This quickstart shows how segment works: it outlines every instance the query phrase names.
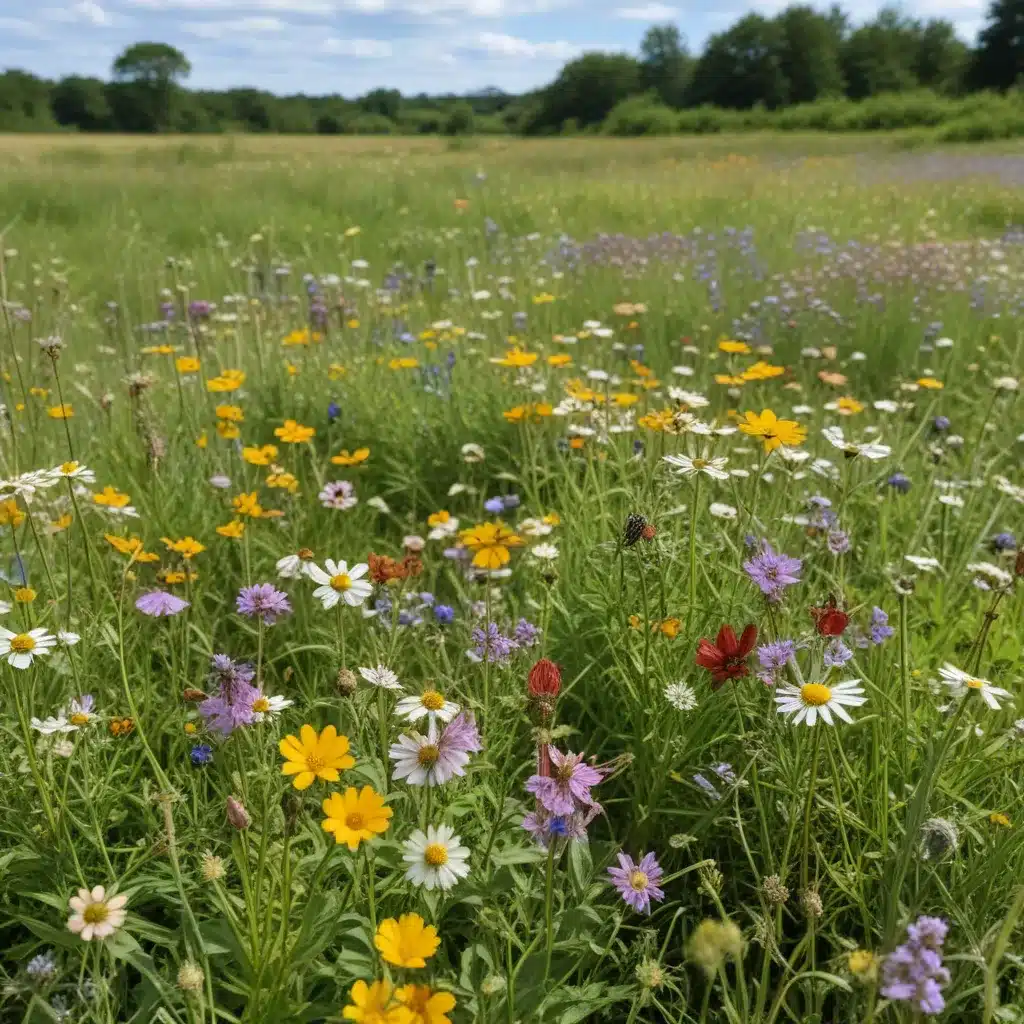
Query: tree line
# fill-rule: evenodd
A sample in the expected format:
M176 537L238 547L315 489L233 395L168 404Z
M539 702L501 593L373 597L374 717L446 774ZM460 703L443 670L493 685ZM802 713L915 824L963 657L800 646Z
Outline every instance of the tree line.
M973 48L958 38L951 23L941 19L915 19L893 8L884 9L872 21L856 26L838 5L824 12L805 5L790 6L772 18L749 13L726 30L710 37L701 53L691 54L678 28L672 23L650 27L637 54L589 52L567 63L550 85L517 97L493 88L469 96L403 96L398 90L376 89L353 101L340 96L277 95L250 87L220 91L185 89L191 66L183 53L163 43L138 43L128 48L113 62L110 81L73 75L53 82L16 69L0 74L0 131L77 130L87 132L211 132L234 131L278 133L490 133L550 134L607 128L645 111L638 123L682 126L700 121L695 111L753 112L735 124L771 122L762 115L803 105L857 102L929 89L935 97L951 99L987 90L1005 92L1024 84L1024 0L992 0L986 24Z

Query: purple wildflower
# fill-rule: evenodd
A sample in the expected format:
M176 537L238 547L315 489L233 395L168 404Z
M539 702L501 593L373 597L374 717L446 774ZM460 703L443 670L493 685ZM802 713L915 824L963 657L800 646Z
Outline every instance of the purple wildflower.
M870 630L870 639L872 644L879 645L894 635L894 629L888 625L888 615L881 608L873 606Z
M760 553L743 563L743 567L750 578L772 603L781 600L783 591L786 587L800 582L800 575L802 568L801 560L775 551L768 542L764 540Z
M513 638L518 647L523 648L529 648L535 646L539 641L542 630L524 618L520 618L515 627L513 634Z
M480 752L483 748L473 712L463 711L452 720L443 731L441 736L440 745L443 749L456 750L468 753Z
M253 704L261 695L260 690L251 684L256 674L254 668L246 663L236 663L228 655L218 654L211 659L212 679L218 683L219 692L214 696L209 697L199 705L199 711L209 728L226 736L231 734L235 729L252 723L255 719Z
M657 884L661 879L664 870L658 865L654 852L645 854L637 865L627 854L618 853L619 867L609 867L608 872L616 888L626 903L638 912L650 914L650 899L660 901L664 899L664 892Z
M207 744L199 744L191 748L190 755L191 764L198 767L210 763L213 759L213 750L211 746Z
M489 514L496 515L504 512L504 499L500 496L496 496L486 500L484 504L484 508Z
M346 510L354 506L358 503L353 485L348 481L341 480L326 483L319 493L318 497L323 507L338 510Z
M881 994L888 1000L910 1002L923 1014L934 1015L942 1012L945 1007L942 989L950 980L950 973L942 964L942 946L948 930L947 922L939 918L923 916L907 928L908 941L895 949L883 962Z
M828 534L826 541L828 549L833 555L838 556L847 553L850 549L850 540L849 536L845 531L838 529L831 529Z
M896 491L904 494L909 492L912 483L910 478L901 472L896 472L887 479L887 484Z
M795 640L784 639L761 645L757 648L756 652L762 672L757 676L768 685L774 685L777 675L795 655L797 647Z
M584 754L562 753L553 746L549 746L548 751L552 767L552 776L536 774L527 779L526 789L537 798L543 808L555 815L570 815L580 807L590 807L594 802L590 789L600 783L603 777L600 771L583 761Z
M502 634L496 624L492 622L487 624L486 628L476 627L472 630L471 637L475 645L472 655L475 659L492 663L506 663L519 645L515 640Z
M719 801L721 796L715 786L701 773L697 773L692 777L695 784L699 786L709 798L715 801Z
M146 615L154 617L172 616L177 614L189 607L189 602L178 597L166 591L154 590L141 595L135 602L136 609Z
M531 834L540 846L546 848L550 838L565 838L577 841L584 841L587 837L587 828L595 817L603 811L601 805L595 802L588 806L580 809L568 816L552 815L538 803L535 810L525 815L521 826Z
M267 626L273 625L280 617L289 614L292 610L287 594L278 590L269 582L242 588L237 596L236 605L238 613L247 617L257 617Z
M438 624L443 626L451 624L454 620L455 616L455 611L452 606L443 604L433 606L433 611L434 617Z
M1017 542L1013 533L1009 532L1000 532L993 537L991 543L993 549L997 552L1014 551L1017 546Z
M826 647L824 652L823 663L825 667L839 667L845 664L853 657L853 653L842 641L839 637L834 637Z
M508 494L502 499L503 509L506 510L512 510L519 507L521 503L521 500L519 496L515 494Z
M722 762L712 766L713 772L724 782L729 785L734 785L737 781L737 777L732 767L729 763Z

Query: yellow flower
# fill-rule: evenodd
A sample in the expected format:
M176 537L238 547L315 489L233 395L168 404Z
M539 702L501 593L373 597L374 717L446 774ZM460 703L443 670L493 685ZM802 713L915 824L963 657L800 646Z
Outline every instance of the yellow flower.
M21 603L31 603L37 598L37 592L28 586L15 589L13 595L16 602Z
M240 520L234 520L227 524L216 527L216 532L220 535L228 538L237 539L242 537L245 531L245 523Z
M242 456L245 461L250 464L260 466L267 466L278 456L278 448L273 445L264 445L259 447L255 446L242 447Z
M112 486L108 485L101 491L93 494L93 502L98 505L117 508L123 508L130 504L130 495L119 491Z
M572 356L567 353L558 353L547 356L546 362L551 366L557 368L568 366L572 364Z
M25 520L25 514L18 506L15 498L9 498L0 502L0 526L8 526L17 527Z
M330 782L338 781L340 771L352 768L356 762L349 752L349 741L347 736L339 735L333 725L326 726L319 735L311 725L305 723L300 730L300 738L290 734L280 741L279 750L285 761L281 770L283 775L294 775L293 786L301 791L307 788L318 778Z
M238 438L241 432L237 424L229 421L218 421L217 426L217 433L223 438L231 440Z
M1008 828L1013 826L1010 819L1006 814L999 812L995 812L989 815L989 820L991 824Z
M617 393L611 396L614 404L620 407L627 407L636 403L639 399L638 395L630 393Z
M189 581L194 581L198 579L198 574L192 571L187 572L183 570L162 569L157 574L157 578L162 582L169 585L177 585Z
M510 561L509 547L522 546L523 540L503 524L486 523L461 531L459 536L463 544L475 553L472 562L474 566L484 569L497 570Z
M360 322L358 318L353 317L346 321L346 326L351 329L356 329L360 327Z
M143 551L143 543L138 537L133 535L129 538L123 538L115 535L105 534L104 539L120 553L130 556L132 561L146 563L159 561L159 555Z
M656 626L657 630L670 639L674 639L679 633L681 626L681 621L677 618L666 618Z
M350 226L344 233L344 237L349 238L354 237L360 234L361 230L360 226Z
M387 979L375 981L369 985L363 980L357 980L349 991L350 1004L344 1007L342 1015L345 1020L349 1020L362 1024L412 1024L413 1019L409 1011L399 1003L395 1002L392 984Z
M427 524L432 527L439 526L448 523L451 519L450 513L446 510L441 510L431 514L427 518Z
M200 436L196 439L195 443L197 447L201 449L205 449L208 443L208 439L207 432L203 431Z
M547 513L543 518L543 522L548 525L557 526L561 524L561 516L556 512Z
M455 1008L456 998L449 992L431 990L430 986L408 984L398 989L395 994L400 1003L412 1013L412 1024L451 1024L450 1019L446 1014Z
M630 615L628 620L630 627L635 630L639 630L641 628L642 622L639 616L635 613Z
M877 973L877 959L872 952L862 949L856 949L848 955L848 968L851 974L860 979L867 981L873 980Z
M236 515L257 518L263 516L263 508L259 503L257 491L247 493L243 493L236 496L232 499L232 504Z
M744 381L756 381L765 380L780 376L785 373L785 368L773 365L761 360L759 360L744 371L741 376Z
M749 354L751 350L748 344L740 341L730 340L720 340L718 343L718 349L724 353L733 354Z
M290 363L285 363L285 369L289 376L296 376L300 372L298 367L294 364Z
M530 366L534 364L538 358L537 353L530 353L517 348L513 348L503 357L493 357L489 359L491 363L499 366L520 368Z
M240 422L244 421L244 413L240 406L223 404L215 407L215 413L218 419L234 422Z
M930 390L941 390L944 386L942 382L933 377L922 377L917 380L918 386Z
M279 473L272 473L266 477L266 481L267 487L285 489L290 493L297 492L299 484L297 478L292 474L288 472L283 472Z
M207 390L211 392L231 392L239 389L244 383L246 375L243 371L235 369L229 369L221 372L219 376L211 378L207 381Z
M361 463L367 460L370 455L370 448L365 447L356 449L356 450L350 453L348 449L344 449L338 454L334 456L330 460L332 464L343 466L353 466Z
M67 403L48 408L48 417L55 419L68 419L73 417L73 409L71 404Z
M532 302L536 305L553 303L555 301L555 297L552 293L543 292L533 296Z
M36 386L29 387L29 394L35 397L44 398L49 395L49 389Z
M504 418L509 422L521 422L529 418L532 422L539 422L542 418L551 417L553 409L550 403L527 403L529 404L514 407L503 412Z
M390 369L395 370L413 368L418 367L418 360L413 357L398 357L390 360L388 364Z
M73 516L69 513L65 513L49 524L50 531L54 533L63 531L69 527L73 521Z
M331 363L328 369L328 378L333 381L337 380L344 376L347 372L344 366L338 363Z
M286 443L301 443L309 441L315 434L315 428L302 425L291 419L286 419L284 425L275 429L275 436Z
M674 412L670 409L649 412L637 420L638 424L646 429L658 432L664 432L672 427Z
M323 335L318 332L312 332L307 328L293 330L282 340L282 344L286 346L307 346L312 342L320 343L323 339Z
M174 346L167 344L161 344L163 345L150 346L144 347L141 351L145 354L170 355L174 353L176 350Z
M746 381L744 377L740 376L724 374L716 374L714 378L716 383L733 387L741 387Z
M739 428L743 433L762 438L765 452L770 452L783 445L796 446L803 444L806 439L806 429L795 421L779 420L773 411L764 408L760 415L750 411L745 413L746 422L740 423Z
M322 823L323 830L334 834L337 844L345 843L353 853L362 841L370 840L387 830L393 810L385 805L384 797L376 792L371 786L367 785L361 790L349 786L343 794L335 792L321 802L325 818Z
M864 405L852 397L844 396L836 400L836 407L838 412L843 415L852 415L857 414L863 411Z
M168 549L182 555L185 560L189 560L206 549L204 545L190 536L187 536L180 540L172 540L166 537L162 537L161 539Z
M199 359L191 356L180 357L175 360L175 369L180 374L189 374L199 372L201 363Z
M406 968L422 968L426 966L426 960L434 955L439 945L439 939L436 929L432 926L427 926L420 915L412 913L403 915L397 920L390 918L381 922L375 936L375 946L385 961L395 966Z

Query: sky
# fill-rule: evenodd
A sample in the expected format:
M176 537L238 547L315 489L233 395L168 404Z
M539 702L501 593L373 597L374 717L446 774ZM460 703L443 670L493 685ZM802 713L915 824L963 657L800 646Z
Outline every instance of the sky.
M107 78L113 58L129 44L140 40L167 42L185 52L193 69L187 84L197 88L259 87L280 94L290 93L359 95L377 87L399 88L405 93L465 93L491 86L518 93L550 82L567 60L589 49L637 51L643 32L653 23L675 22L695 51L713 34L752 10L771 16L790 0L561 0L0 0L0 69L17 68L52 78L74 73ZM903 10L916 17L943 17L953 22L962 38L972 41L982 23L989 0L907 0ZM866 0L850 0L843 5L856 22L871 19L880 5Z

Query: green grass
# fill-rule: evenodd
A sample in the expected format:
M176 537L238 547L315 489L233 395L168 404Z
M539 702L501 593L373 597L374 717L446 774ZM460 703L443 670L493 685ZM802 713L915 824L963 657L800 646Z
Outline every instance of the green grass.
M764 1024L920 1020L849 966L854 949L885 957L920 913L948 919L944 1022L1012 1021L1023 1002L1018 961L1021 867L1021 599L1012 551L992 548L996 534L1021 530L1023 417L1017 392L992 384L1024 366L1016 320L1024 262L1003 232L1018 221L1016 192L993 177L916 180L915 159L892 141L789 135L715 139L515 141L232 139L207 142L6 138L1 148L3 422L0 529L11 633L38 627L80 634L24 671L0 664L0 939L0 1020L200 1023L338 1020L358 979L427 984L454 994L453 1022ZM521 502L501 514L524 542L511 548L510 574L486 580L443 554L458 537L427 539L418 577L374 590L393 604L376 617L323 610L308 579L277 579L276 561L308 547L316 561L404 555L410 534L427 538L444 509L465 528L496 519L484 501L515 493ZM808 729L784 719L755 671L717 687L693 658L699 639L748 624L802 646L777 683L858 681L867 699L847 723ZM415 728L393 716L396 696L358 678L358 667L389 665L411 695L433 687L475 715L484 741L462 777L428 791L394 778L384 748ZM592 757L605 773L588 844L556 840L549 858L519 826L535 802L524 789L542 741ZM223 652L254 665L265 691L294 702L275 719L221 737L207 729L194 691L216 692L208 659ZM470 851L470 875L445 895L404 880L403 844L415 829L447 823ZM301 792L282 775L278 741L306 724L347 734L356 765ZM370 784L395 812L385 834L351 853L320 826L327 794ZM721 428L766 408L804 425L807 462L790 461L746 433L686 434L679 404ZM64 927L75 890L101 884L128 896L128 921L107 941L86 943ZM373 945L378 923L413 912L437 928L441 944L422 970L385 964ZM607 882L617 852L658 854L666 896L647 918L629 909ZM769 604L742 568L761 541L802 560L801 581ZM522 618L542 628L541 640L498 664L469 659L473 628L491 622L508 634ZM240 587L271 580L288 592L293 612L267 628L235 611ZM849 615L849 663L829 671L812 614L832 597ZM741 473L724 480L674 476L662 455L712 452ZM304 274L319 277L330 326L311 344L283 344L309 324ZM561 665L561 692L546 710L526 692L530 668L542 654ZM1010 691L993 711L972 688L954 694L939 678L946 662ZM95 715L74 732L43 735L33 726L88 692ZM891 447L888 458L846 457L821 435L827 425ZM134 601L158 585L191 602L174 618L145 618ZM322 506L317 493L335 480L351 481L359 503L343 511ZM74 460L94 471L96 480L35 479L23 475ZM651 235L686 235L687 259L659 259ZM887 612L894 636L859 647L876 607ZM108 484L129 497L137 519L92 500ZM231 499L253 491L272 517L238 518ZM732 921L743 940L709 944L705 919ZM136 536L159 562L131 560L109 540ZM588 245L581 265L554 260L563 236ZM310 440L290 445L276 433L288 419L316 429ZM624 545L627 517L642 514L655 536ZM271 466L243 461L240 446L277 445ZM680 681L693 689L695 706L679 711L664 692ZM161 540L188 537L206 546L188 562ZM389 272L410 276L387 304L377 292ZM244 803L251 822L240 830L226 816L229 796ZM21 557L35 600L17 601L16 559ZM208 388L228 368L246 373L236 391ZM758 360L782 372L729 384ZM538 357L530 366L502 365L511 345ZM346 468L330 457L367 446L369 458ZM810 497L827 497L839 526L824 524ZM1014 581L979 589L990 562ZM455 609L443 627L419 593ZM46 978L28 963L49 950L56 967ZM193 300L216 303L210 319L186 316ZM913 482L905 495L885 482L898 469ZM747 338L749 352L722 351L720 338ZM905 555L936 558L939 571L917 570ZM36 341L53 335L64 344L55 360ZM590 260L601 247L618 246L619 262ZM197 743L212 747L210 764L190 763Z

